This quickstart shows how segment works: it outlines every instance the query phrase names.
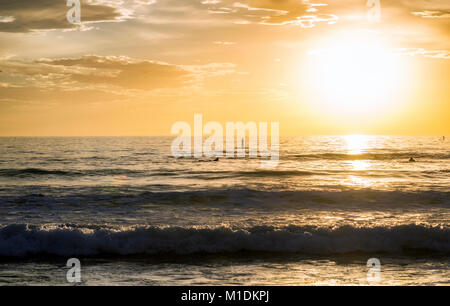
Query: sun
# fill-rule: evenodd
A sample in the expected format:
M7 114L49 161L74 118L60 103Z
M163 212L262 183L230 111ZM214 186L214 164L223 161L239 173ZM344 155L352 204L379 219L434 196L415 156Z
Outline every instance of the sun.
M340 36L335 39L327 40L318 48L310 52L309 77L309 85L314 102L321 109L338 116L349 115L372 114L384 111L389 108L403 85L402 80L400 62L398 56L379 39L369 34L364 35Z

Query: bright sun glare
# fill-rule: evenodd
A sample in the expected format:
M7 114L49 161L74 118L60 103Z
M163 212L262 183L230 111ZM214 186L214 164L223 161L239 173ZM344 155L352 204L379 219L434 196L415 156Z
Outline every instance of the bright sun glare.
M354 115L377 112L386 110L388 105L394 100L401 83L400 70L398 59L382 42L369 34L365 36L346 36L332 41L328 40L323 46L311 52L312 60L312 65L309 72L311 76L310 80L316 103L321 107L338 115Z
M348 135L344 137L346 149L347 149L347 154L353 155L362 154L368 147L368 145L369 137L365 135Z

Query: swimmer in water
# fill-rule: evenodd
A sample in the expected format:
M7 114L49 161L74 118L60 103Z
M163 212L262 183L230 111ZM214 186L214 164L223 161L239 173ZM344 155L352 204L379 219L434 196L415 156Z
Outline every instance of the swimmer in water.
M416 162L416 161L412 156L409 160L409 162Z

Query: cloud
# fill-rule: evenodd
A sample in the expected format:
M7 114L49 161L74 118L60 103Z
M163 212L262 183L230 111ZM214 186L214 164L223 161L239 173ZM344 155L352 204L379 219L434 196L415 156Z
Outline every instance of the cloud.
M418 17L434 19L441 19L450 17L450 2L447 0L435 0L431 1L423 0L403 0L398 2L388 2L387 4L392 7L395 7L400 10L407 12L411 15Z
M415 56L423 56L428 58L445 59L450 59L450 51L446 50L427 50L423 48L403 48L399 50L398 54L402 55Z
M235 42L225 41L214 41L213 43L217 45L221 45L226 46L234 45L236 44Z
M450 2L447 0L431 0L433 1L427 0L404 0L400 1L395 1L395 4L407 8L417 9L424 10L450 10Z
M266 24L278 25L291 24L299 25L306 28L314 26L316 22L330 21L335 20L337 16L331 15L317 15L318 10L317 7L322 5L313 4L306 0L249 0L246 6L248 10L262 10L266 12L262 19L261 23Z
M419 12L413 12L412 14L415 16L417 16L425 18L450 18L450 12L448 11L421 11Z
M193 78L189 72L179 66L153 61L131 59L127 57L121 57L115 56L105 57L92 55L79 58L49 59L40 60L39 63L55 67L72 68L79 69L77 73L70 73L70 79L81 83L98 84L105 84L129 89L148 90L159 88L169 88L180 87Z
M78 25L67 22L66 15L70 8L66 4L66 0L41 0L37 1L31 0L6 0L0 2L0 10L1 14L0 21L0 32L27 32L41 30L68 29L74 29ZM126 17L125 11L118 6L120 2L87 0L81 0L81 19L82 23L87 24L94 22L106 22L119 21Z
M281 24L289 22L296 21L298 17L300 17L306 13L307 13L310 6L306 1L292 0L249 0L249 8L266 9L272 10L277 13L273 15L265 16L265 23Z
M155 61L134 59L123 56L106 56L90 55L76 58L64 58L42 59L31 62L8 60L0 61L3 72L0 76L0 81L9 86L21 87L30 86L45 88L54 87L71 89L91 87L149 91L157 89L168 89L198 86L207 78L235 73L235 65L228 63L212 63L201 65L176 65Z
M221 1L202 1L203 5L206 6L210 14L222 15L223 18L232 18L234 24L243 24L256 23L270 25L280 25L293 24L305 27L313 27L316 22L320 22L332 20L336 18L334 15L323 15L319 16L317 7L324 6L321 4L313 4L306 0L242 0L238 1L230 0L223 0Z

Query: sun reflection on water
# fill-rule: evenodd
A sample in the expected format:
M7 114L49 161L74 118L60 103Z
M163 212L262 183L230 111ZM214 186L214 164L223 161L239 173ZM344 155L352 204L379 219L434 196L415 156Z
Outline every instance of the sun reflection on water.
M363 135L349 135L344 137L346 154L354 156L366 153L369 148L369 136ZM344 180L344 184L352 186L357 186L366 188L371 185L370 181L360 176L351 175L351 176ZM349 162L350 170L357 171L364 171L370 169L370 163L366 160L352 160Z
M348 135L344 137L344 139L346 144L347 154L352 155L356 155L364 153L368 148L369 147L368 143L369 137L365 135Z
M357 161L351 161L351 166L353 170L358 171L368 170L370 167L370 166L369 162L360 160L355 160Z

